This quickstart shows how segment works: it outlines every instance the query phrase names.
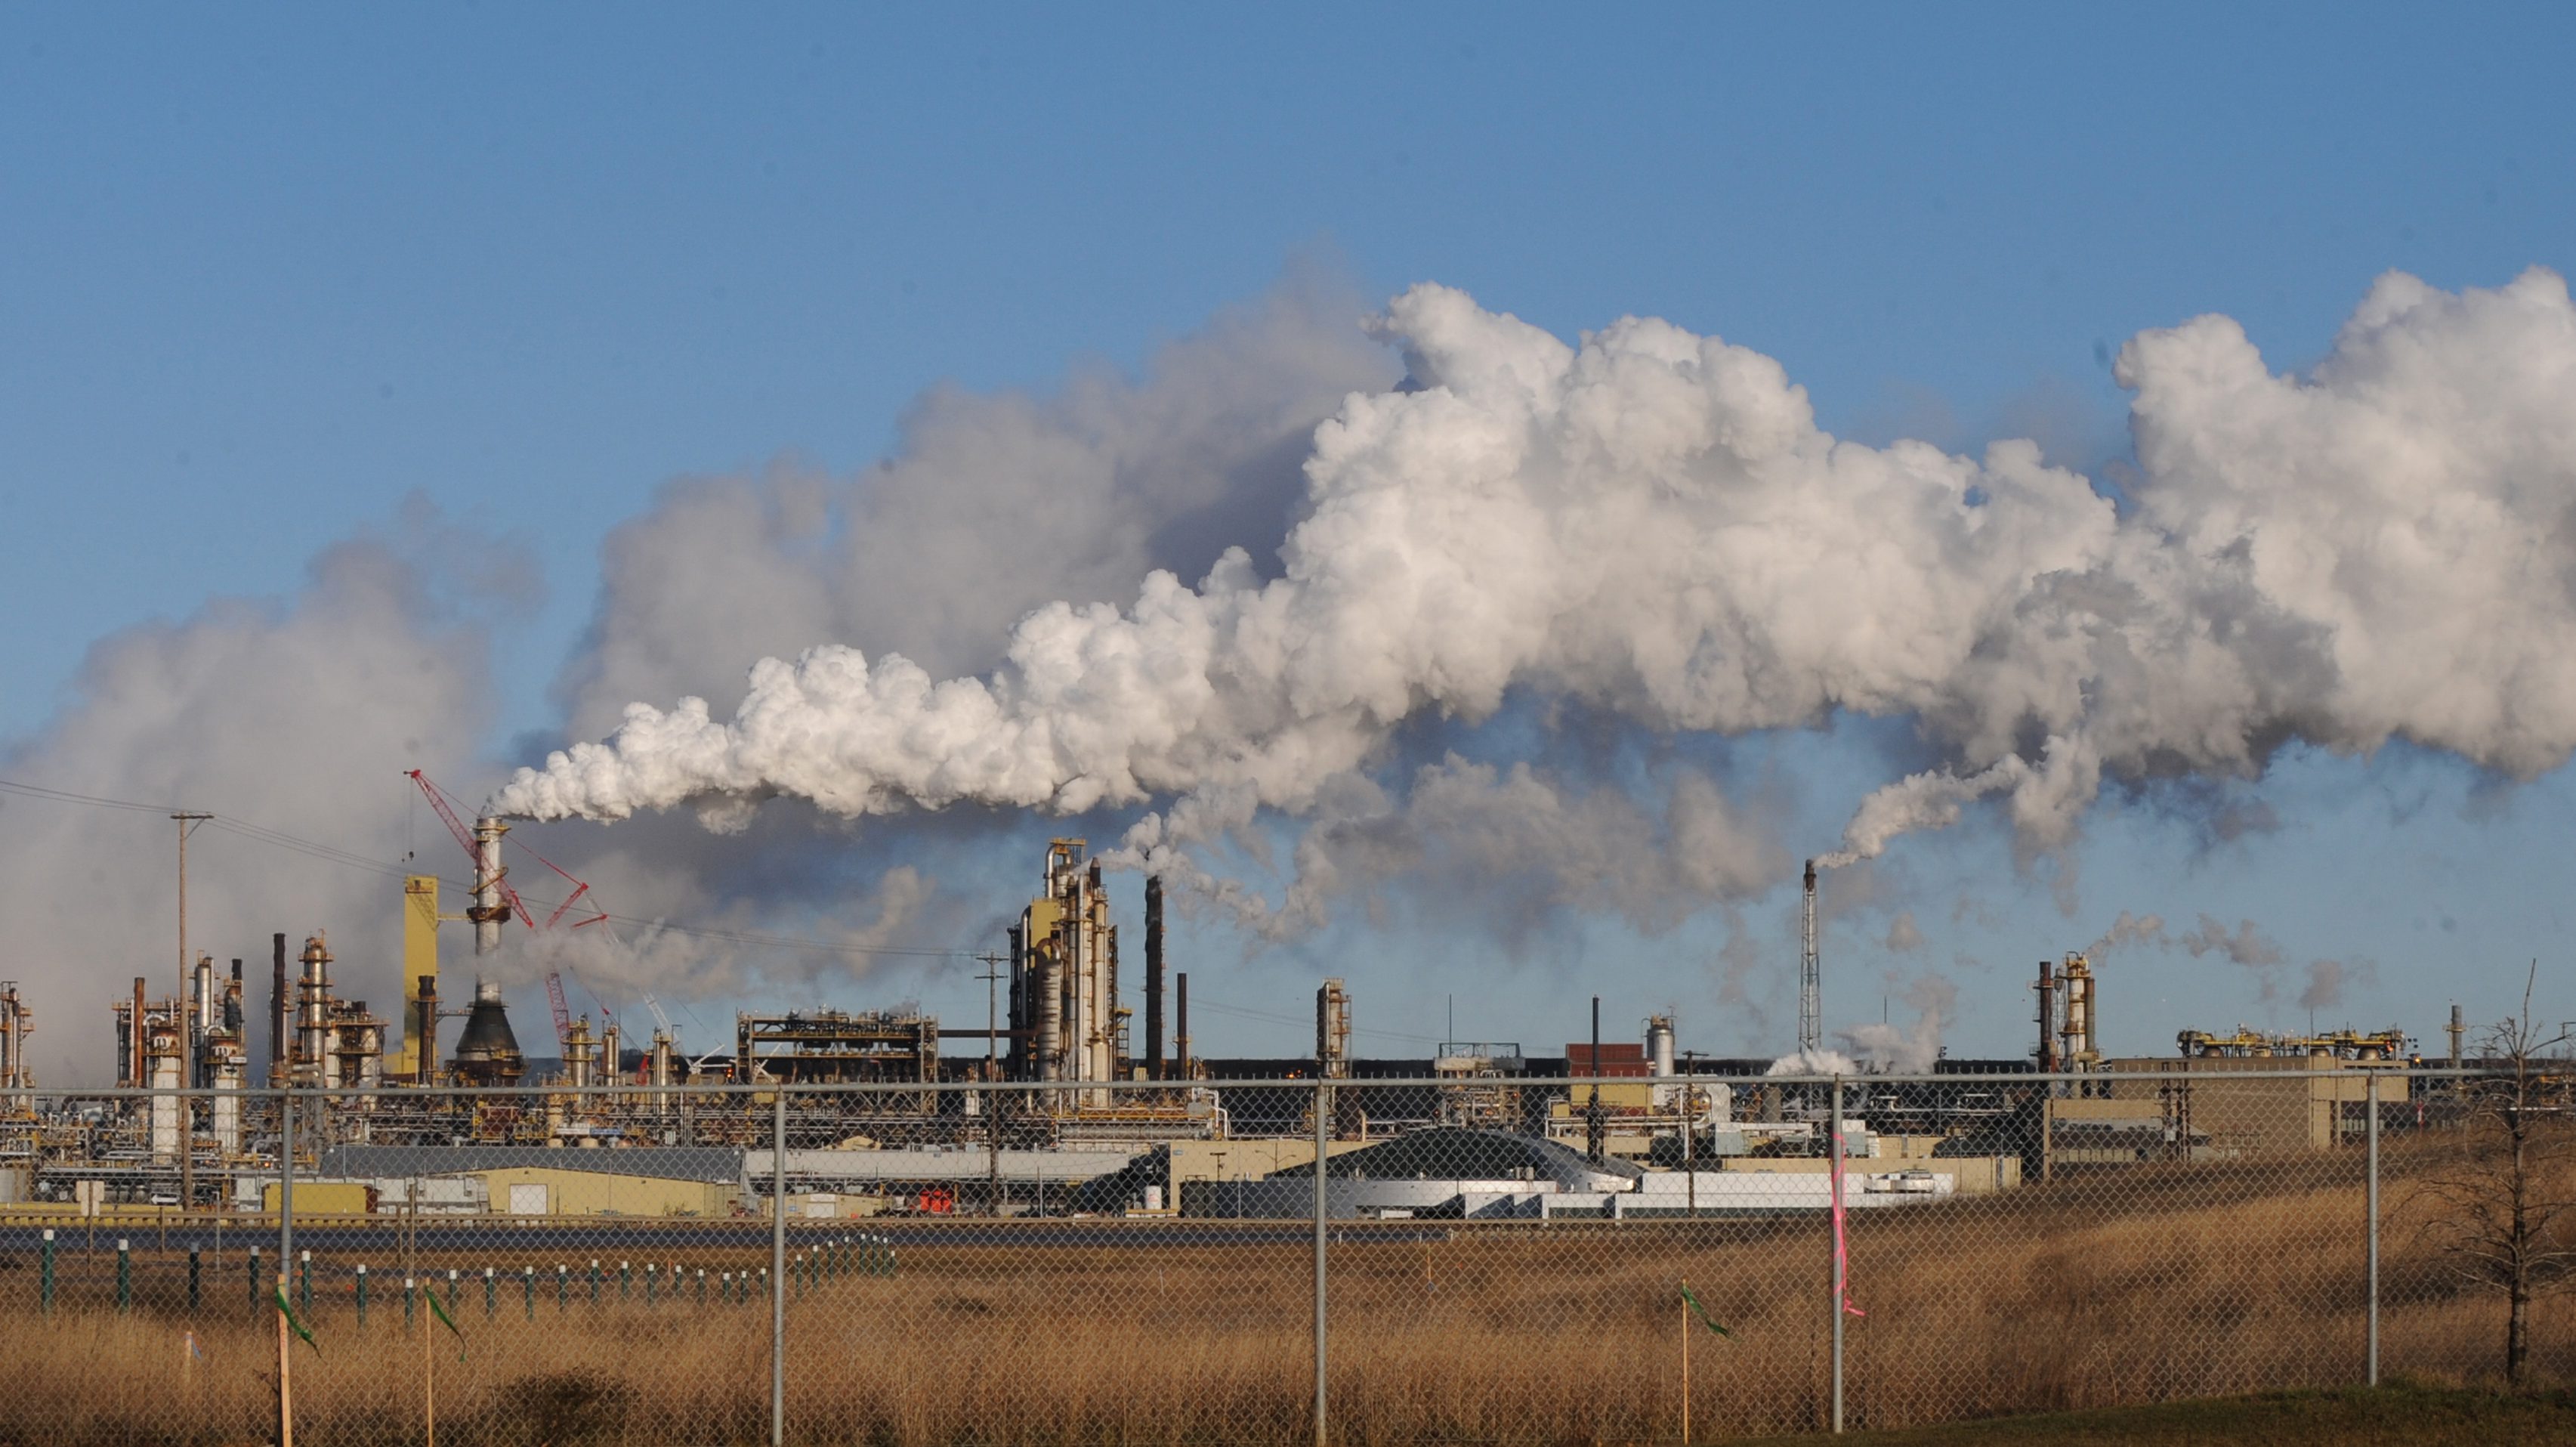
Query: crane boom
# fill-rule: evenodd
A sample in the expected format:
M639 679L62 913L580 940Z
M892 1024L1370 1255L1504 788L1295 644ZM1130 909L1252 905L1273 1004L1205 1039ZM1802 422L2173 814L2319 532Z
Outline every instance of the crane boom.
M462 821L444 794L419 770L405 771L420 788L437 814L445 823L459 844L474 861L479 874L482 864L472 832ZM535 919L505 876L495 881L506 901L509 913L517 915L530 928L536 927ZM564 872L547 862L559 875Z
M559 972L549 970L545 978L554 1028L559 1046L567 1045L570 1039L572 1022Z

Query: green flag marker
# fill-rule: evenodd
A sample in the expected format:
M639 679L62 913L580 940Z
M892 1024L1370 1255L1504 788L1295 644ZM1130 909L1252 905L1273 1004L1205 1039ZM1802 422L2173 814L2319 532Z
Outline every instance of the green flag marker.
M1680 1289L1682 1298L1711 1332L1723 1337L1732 1337L1729 1329L1715 1321L1685 1282Z
M288 1300L282 1279L274 1289L273 1301L277 1309L283 1316L292 1333L301 1339L319 1355L318 1345L312 1333L296 1316Z
M435 1293L431 1292L426 1295L431 1312L457 1339L459 1346L459 1362L465 1361L465 1350L461 1331Z

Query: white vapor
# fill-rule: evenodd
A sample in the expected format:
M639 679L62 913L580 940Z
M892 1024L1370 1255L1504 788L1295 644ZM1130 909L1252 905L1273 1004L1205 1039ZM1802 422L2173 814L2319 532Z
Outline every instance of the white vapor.
M1130 607L1052 602L1022 617L991 674L942 678L905 656L828 643L757 663L730 722L693 696L667 710L635 703L606 743L580 743L515 776L494 802L514 815L608 819L689 804L721 824L777 794L853 817L966 803L1068 812L1178 800L1139 837L1163 852L1260 808L1314 811L1333 783L1379 760L1395 725L1425 711L1479 720L1515 688L1575 700L1655 731L1736 733L1815 724L1838 710L1909 718L1946 762L1871 795L1829 863L1870 857L1905 830L1949 824L1976 798L2002 796L2026 849L2063 844L2105 777L2250 776L2291 739L2358 753L2400 736L2520 777L2563 761L2576 736L2576 315L2560 277L2538 268L2500 289L2446 294L2400 274L2379 280L2311 376L2274 376L2234 322L2211 316L2133 338L2119 357L2139 459L2130 515L2020 441L1968 459L1912 441L1871 449L1820 432L1804 395L1770 358L1652 320L1626 319L1573 345L1435 285L1405 292L1373 328L1406 356L1411 386L1353 394L1313 434L1304 507L1269 579L1231 550L1194 587L1156 571Z
M216 813L189 846L191 951L243 960L254 1058L264 1059L270 936L286 932L291 953L313 932L328 933L339 992L398 1015L401 876L408 869L458 878L465 862L425 810L406 840L413 766L443 777L464 764L490 709L484 622L446 607L421 559L509 555L480 537L462 545L414 507L400 540L340 543L316 558L306 585L286 600L217 599L183 621L135 626L93 645L67 702L39 733L0 749L0 776L50 789ZM158 810L119 811L16 796L0 798L0 871L10 882L13 976L38 1014L30 1051L43 1081L58 1085L108 1084L107 1006L143 975L154 1000L177 992L175 825ZM334 847L320 858L227 828L233 820ZM407 841L420 857L402 864Z

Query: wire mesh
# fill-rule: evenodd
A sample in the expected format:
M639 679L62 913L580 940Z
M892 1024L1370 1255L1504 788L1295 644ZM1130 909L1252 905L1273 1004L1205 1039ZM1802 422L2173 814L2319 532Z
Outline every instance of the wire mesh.
M2418 1379L2485 1383L2507 1373L2517 1272L2524 1291L2521 1374L2561 1382L2576 1368L2576 1336L2561 1303L2576 1152L2562 1075L2430 1072L2237 1060L2067 1076L1223 1081L656 1089L297 1093L291 1149L277 1094L30 1093L9 1098L0 1142L0 1338L21 1388L0 1396L0 1439L272 1440L284 1365L297 1422L318 1441L416 1440L432 1418L457 1441L770 1441L772 1365L783 1369L778 1431L797 1442L1314 1442L1319 1269L1327 1440L1355 1443L1722 1439L1853 1428L2363 1381L2371 1370L2370 1161L2379 1162L2379 1369Z

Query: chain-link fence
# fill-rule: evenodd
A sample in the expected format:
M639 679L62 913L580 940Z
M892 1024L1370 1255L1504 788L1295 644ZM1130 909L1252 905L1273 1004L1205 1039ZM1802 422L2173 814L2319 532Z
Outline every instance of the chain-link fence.
M1658 1440L1873 1426L2407 1376L2468 1382L2501 1377L2518 1316L2526 1376L2564 1381L2576 1364L2576 1325L2549 1292L2571 1239L2551 1213L2573 1192L2566 1075L2235 1058L2065 1076L1330 1080L321 1092L19 1093L0 1102L0 1335L17 1381L0 1399L0 1440L275 1441L284 1400L310 1441L415 1441L432 1425L466 1442L1342 1442Z

